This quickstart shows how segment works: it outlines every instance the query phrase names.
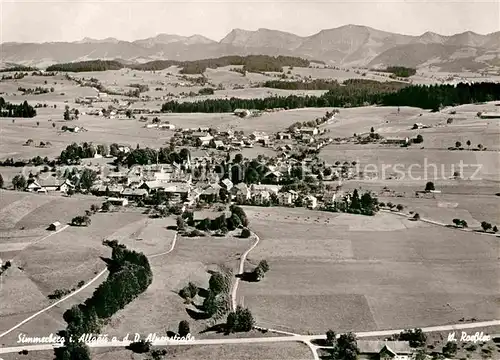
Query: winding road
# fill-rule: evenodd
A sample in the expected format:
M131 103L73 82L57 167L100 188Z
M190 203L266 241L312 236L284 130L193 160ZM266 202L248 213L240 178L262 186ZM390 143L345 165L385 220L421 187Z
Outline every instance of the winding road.
M318 346L310 344L312 340L327 339L325 334L317 335L300 335L273 337L234 338L205 339L185 341L166 340L153 342L152 346L174 346L213 345L236 344L263 343L298 342L309 343L315 354ZM464 323L449 325L426 327L422 328L422 332L448 331L452 331L477 328L482 328L496 326L500 326L500 320L493 320L484 322ZM39 344L37 345L31 345L11 347L0 347L0 354L15 353L22 350L35 351L42 351L51 350L62 345L58 344ZM389 336L394 334L398 334L404 329L396 329L392 330L387 330L363 332L355 332L357 338L381 336ZM89 347L111 348L112 347L123 347L128 346L130 342L117 341L113 342L88 344Z

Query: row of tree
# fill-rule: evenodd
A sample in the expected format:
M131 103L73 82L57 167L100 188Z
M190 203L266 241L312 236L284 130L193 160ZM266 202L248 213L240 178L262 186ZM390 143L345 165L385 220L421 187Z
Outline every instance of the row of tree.
M161 163L181 163L189 159L190 153L188 149L184 148L177 152L171 147L167 148L161 148L157 150L150 148L137 148L128 153L118 153L117 156L116 163L129 166L138 165L143 165Z
M95 71L118 70L124 68L128 68L147 71L156 71L165 69L172 66L177 66L182 67L181 73L186 74L201 74L208 68L215 68L233 65L243 65L247 71L256 72L274 71L279 72L285 66L309 67L309 61L302 58L286 56L249 55L247 56L226 56L217 58L188 61L164 60L158 60L137 65L126 65L117 61L96 60L67 63L55 64L48 67L46 71L79 72L90 72Z
M91 60L89 61L83 61L67 63L55 64L48 67L45 71L78 72L91 72L96 71L119 70L125 66L121 63L112 59L111 61L105 60Z
M61 333L65 340L64 347L55 349L56 360L91 360L88 347L79 340L84 334L98 334L104 321L131 302L140 294L145 291L152 281L152 272L147 258L144 254L129 250L125 246L114 241L105 241L105 244L112 248L112 256L109 262L108 269L110 273L107 279L94 291L93 295L82 304L74 306L64 313L63 317L68 326Z
M339 202L334 203L332 207L326 210L328 210L351 213L355 214L359 214L372 216L377 212L379 208L378 199L369 192L365 192L360 196L356 188L352 193L347 195Z
M412 76L416 74L416 69L414 68L409 68L401 66L390 66L384 71L391 73L396 76L406 78Z
M84 142L80 145L73 143L67 146L66 149L62 150L59 156L59 163L68 165L75 164L79 164L80 160L86 158L93 158L97 154L105 156L108 152L106 145L95 145L91 143Z
M481 83L450 85L415 85L405 86L396 91L393 85L373 81L369 83L356 79L346 83L338 89L332 90L321 96L300 96L292 95L285 97L276 96L259 99L241 99L237 98L223 99L210 99L193 102L184 102L170 101L163 104L160 111L165 112L190 113L188 112L217 113L231 112L238 108L263 110L277 108L291 109L309 107L353 107L376 104L386 106L409 106L435 110L435 111L444 106L455 106L470 103L500 100L500 83Z
M30 105L25 101L18 105L13 104L5 101L4 97L0 97L0 117L11 117L30 118L35 117L37 113L34 107Z

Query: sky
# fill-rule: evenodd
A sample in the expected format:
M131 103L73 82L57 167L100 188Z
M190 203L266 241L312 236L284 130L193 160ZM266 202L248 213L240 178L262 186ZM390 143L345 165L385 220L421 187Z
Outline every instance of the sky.
M175 34L187 36L197 34L219 41L234 28L253 30L264 28L286 31L302 36L309 36L323 29L329 29L349 24L366 25L382 30L412 35L419 35L427 31L448 35L470 30L482 34L500 31L500 0L481 1L471 0L443 0L429 1L425 0L347 1L332 0L316 1L297 1L293 0L279 1L249 0L245 1L216 1L186 0L182 1L162 0L139 1L93 0L89 1L71 0L50 1L0 0L0 42L29 42L76 41L87 37L100 39L111 37L129 41L151 37L161 33Z

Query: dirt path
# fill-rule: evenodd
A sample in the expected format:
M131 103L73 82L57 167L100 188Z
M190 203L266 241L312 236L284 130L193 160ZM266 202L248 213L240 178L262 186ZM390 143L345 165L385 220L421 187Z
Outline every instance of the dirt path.
M240 258L239 271L239 275L243 274L245 261L249 253L256 247L260 240L259 236L258 235L254 233L256 239L252 246L245 251ZM232 301L231 302L233 311L236 309L237 305L237 301L236 297L238 288L240 282L240 278L238 276L233 284L233 287L231 293L231 297Z

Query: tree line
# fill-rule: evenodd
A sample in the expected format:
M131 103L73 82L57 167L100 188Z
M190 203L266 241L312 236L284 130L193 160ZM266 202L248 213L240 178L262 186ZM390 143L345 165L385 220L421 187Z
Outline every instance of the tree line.
M89 61L82 61L76 62L55 64L48 67L45 71L78 72L90 72L97 71L118 70L125 67L124 64L114 60L91 60Z
M5 72L30 71L38 71L38 69L34 67L19 65L14 65L16 66L9 67L2 69L0 69L0 74L1 72Z
M0 117L11 117L30 118L35 117L37 113L34 107L30 105L25 101L18 105L13 104L5 101L4 97L0 97Z
M470 84L462 83L455 85L415 85L405 86L396 91L391 83L367 83L363 79L344 82L345 86L332 90L321 96L301 96L291 95L284 97L273 96L261 99L241 99L237 98L223 99L210 99L193 102L184 102L170 101L163 104L160 111L165 112L188 113L192 112L209 113L218 113L231 112L238 108L261 110L279 108L292 109L310 107L354 107L370 105L395 106L409 106L438 111L441 106L455 106L470 103L500 100L500 84L487 82Z
M391 73L392 74L397 77L401 77L406 78L412 76L416 74L416 69L414 68L409 68L401 66L390 66L386 68L385 72Z
M140 294L146 290L152 281L152 272L147 258L144 254L129 250L123 245L115 241L104 241L104 244L112 247L112 257L108 261L109 276L94 292L92 296L82 304L74 306L65 312L63 317L67 324L66 329L60 332L65 341L64 347L55 349L55 356L57 360L72 360L77 359L84 360L91 359L88 347L79 339L85 334L98 334L102 325L114 314L131 302Z
M215 58L190 61L162 60L158 60L136 65L126 65L114 60L109 61L101 60L82 61L69 63L54 64L48 67L46 71L79 72L90 72L95 71L118 70L124 68L129 68L137 70L152 71L162 70L172 66L182 67L181 74L201 74L208 68L215 68L233 65L242 65L246 71L255 72L268 72L273 71L280 72L284 66L309 67L310 61L301 58L286 56L249 55L247 56L226 56Z

